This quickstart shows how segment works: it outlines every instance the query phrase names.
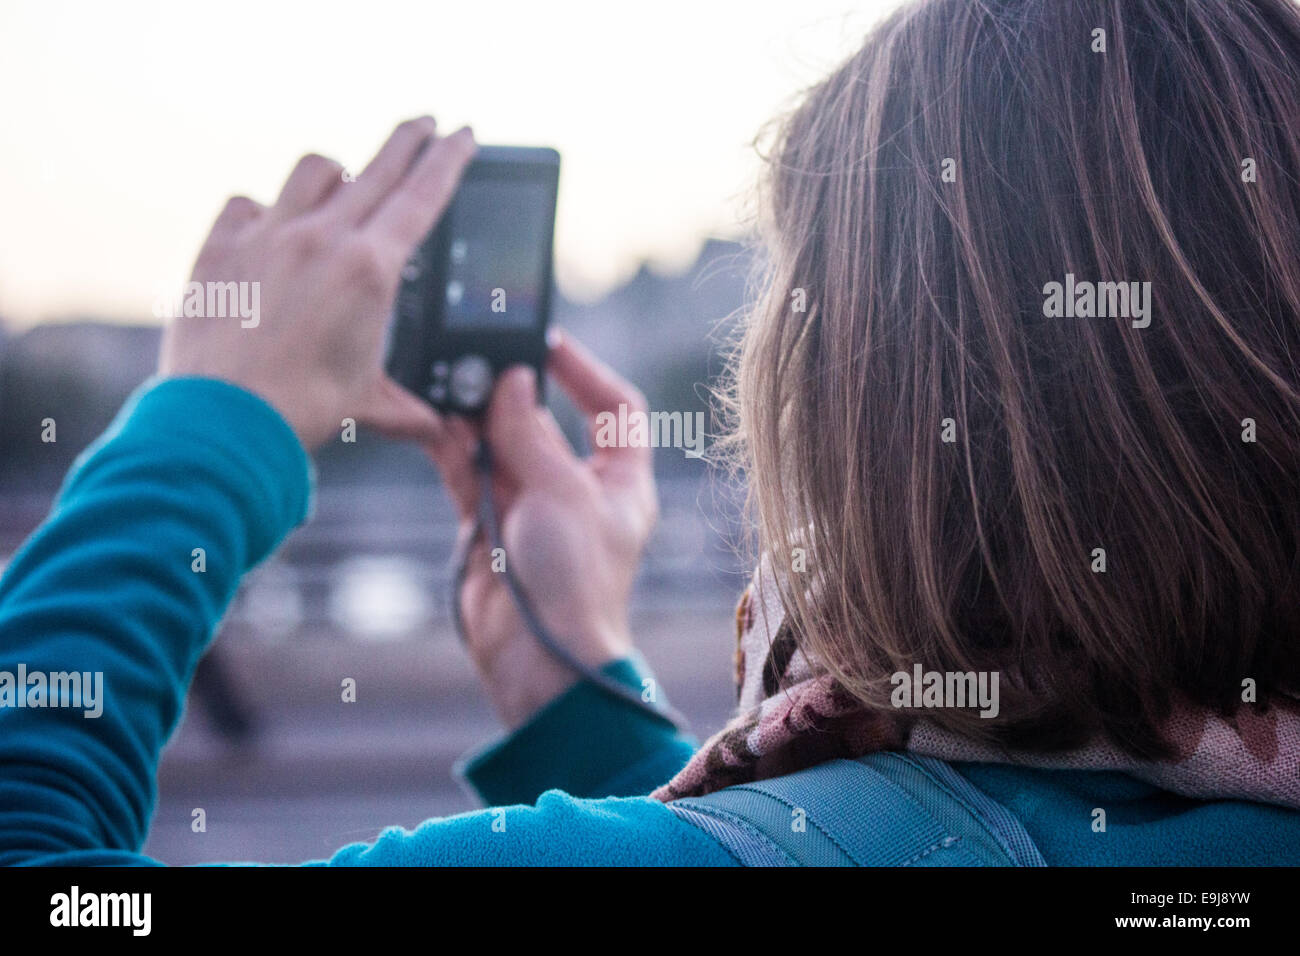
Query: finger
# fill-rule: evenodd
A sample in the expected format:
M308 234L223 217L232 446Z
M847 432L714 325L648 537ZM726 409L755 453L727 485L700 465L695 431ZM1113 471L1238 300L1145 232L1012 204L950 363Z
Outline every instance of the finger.
M551 412L543 406L537 409L539 423L544 433L560 450L573 454L573 450L568 440Z
M313 209L326 199L341 182L343 167L337 161L315 154L308 154L300 159L286 181L272 210L272 215L279 220L285 220L305 213Z
M488 409L486 431L496 464L518 485L530 487L552 487L571 484L581 468L581 463L572 453L556 444L543 421L544 410L538 408L536 402L536 375L530 367L519 366L511 369L499 379Z
M335 194L332 203L346 221L359 225L377 208L410 170L413 162L436 134L436 122L431 116L424 116L399 124L378 152L357 178Z
M463 419L456 417L443 418L444 430L438 438L424 444L424 449L437 468L461 519L469 519L476 515L479 491L479 484L473 461L474 452L478 437L472 426Z
M229 199L216 219L212 228L212 236L226 237L235 235L244 227L264 214L265 208L259 203L245 196L234 196Z
M594 456L614 462L625 462L631 465L643 466L651 460L651 449L646 445L618 445L601 440L600 419L611 415L616 422L620 416L647 412L647 403L641 392L572 338L556 329L551 329L550 339L553 343L548 358L548 369L562 389L588 418L589 436Z
M386 376L376 382L358 419L390 438L427 443L441 439L445 431L445 420L428 404Z
M455 191L461 175L476 150L471 130L466 126L451 136L437 139L429 146L396 188L392 190L363 226L368 231L373 231L380 241L399 250L403 258L434 227Z

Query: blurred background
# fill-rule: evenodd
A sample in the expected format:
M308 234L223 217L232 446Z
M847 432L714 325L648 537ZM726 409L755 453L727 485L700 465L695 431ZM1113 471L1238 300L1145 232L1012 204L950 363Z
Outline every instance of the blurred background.
M67 468L153 368L160 334L151 304L184 283L194 254L226 196L240 192L269 203L298 154L322 151L358 171L399 120L431 111L446 131L471 122L479 142L554 146L563 156L556 240L557 296L553 318L642 388L656 411L704 412L738 316L751 294L753 188L762 166L753 141L767 122L853 50L888 3L835 0L662 3L331 3L111 4L8 0L0 14L0 80L6 91L0 133L0 568L44 517ZM157 816L146 852L176 865L217 859L296 863L375 836L380 827L471 809L476 803L453 780L452 763L498 731L449 623L449 566L455 520L421 453L362 432L355 444L334 443L320 452L316 517L245 581L200 672L180 730L163 758ZM704 737L726 720L732 705L733 605L748 572L737 552L740 490L677 448L656 451L663 517L643 567L633 605L634 634L671 699ZM576 443L581 430L571 407L555 399L556 414ZM340 681L357 680L357 703L340 702ZM57 443L40 441L44 418L57 420ZM193 809L205 810L206 833L190 829Z

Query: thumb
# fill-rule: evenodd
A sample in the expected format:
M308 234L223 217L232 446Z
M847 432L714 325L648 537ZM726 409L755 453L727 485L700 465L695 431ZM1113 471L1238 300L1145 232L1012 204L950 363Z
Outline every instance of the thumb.
M392 439L432 443L442 440L446 430L446 422L431 406L386 376L381 376L372 387L362 414L362 421Z
M499 379L488 410L486 430L494 458L521 488L551 486L569 481L580 464L568 448L556 442L543 420L546 413L536 405L536 374L531 367L517 366L509 370Z

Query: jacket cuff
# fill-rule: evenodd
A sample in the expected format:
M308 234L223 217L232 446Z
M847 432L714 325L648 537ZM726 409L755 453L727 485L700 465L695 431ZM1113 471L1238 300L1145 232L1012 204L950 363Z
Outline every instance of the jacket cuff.
M695 740L664 719L615 697L588 682L582 680L545 706L517 730L462 758L454 771L487 806L531 804L546 790L559 789L578 797L635 796L645 794L680 770L694 753ZM650 672L642 660L627 657L607 664L601 671L639 693Z

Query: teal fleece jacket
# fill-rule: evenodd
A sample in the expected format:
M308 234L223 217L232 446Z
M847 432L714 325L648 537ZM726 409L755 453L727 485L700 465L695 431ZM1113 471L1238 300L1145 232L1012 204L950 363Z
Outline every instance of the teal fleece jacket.
M48 518L15 556L0 582L0 864L143 865L157 863L141 854L156 796L156 771L162 749L179 721L192 673L245 572L265 558L310 512L313 475L310 460L283 419L258 396L209 378L148 382L128 402L107 432L77 460ZM548 705L523 727L468 759L461 770L490 809L427 821L414 830L384 829L373 843L346 846L318 865L737 865L721 844L645 795L686 763L695 744L668 723L582 684ZM1295 813L1271 807L1184 801L1116 774L1074 773L961 765L958 769L1018 814L1049 863L1295 862ZM102 714L93 718L71 707L18 707L4 696L3 674L102 671ZM1104 793L1112 810L1109 839L1091 837L1090 812ZM637 661L610 664L607 673L639 690L645 671ZM196 548L204 549L206 570L192 570Z

